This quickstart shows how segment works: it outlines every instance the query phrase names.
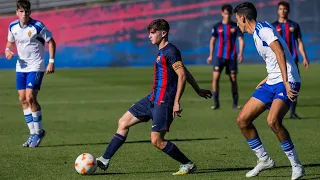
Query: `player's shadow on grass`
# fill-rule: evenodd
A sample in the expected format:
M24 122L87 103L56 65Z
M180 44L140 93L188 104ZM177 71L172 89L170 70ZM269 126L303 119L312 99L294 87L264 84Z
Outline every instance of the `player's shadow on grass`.
M63 144L55 145L39 146L40 147L57 147L72 146L76 146L93 145L106 145L110 142L100 142L98 143L85 143L69 144ZM185 142L192 141L200 141L217 140L221 138L191 138L189 139L167 139L165 140L171 141L182 142L187 141ZM136 141L130 141L124 142L127 144L132 144L147 143L151 143L151 140L140 140Z
M239 168L213 168L203 169L199 169L194 173L197 174L207 173L222 172L229 172L244 171L248 171L252 169L254 167L241 167ZM100 175L122 175L127 174L125 175L132 174L142 174L161 173L172 173L176 171L174 170L166 170L162 171L157 171L139 172L129 172L125 173L123 172L119 172L113 173L115 172L107 173L98 173L92 174L97 176ZM309 177L311 178L305 177L303 179L313 180L311 179L318 179L320 178L320 174L306 174L306 176L317 176L315 177ZM307 164L303 166L306 167L320 167L320 164ZM279 178L279 177L283 177L287 178L287 176L267 176L267 175L263 177L270 177L270 178L274 177ZM291 168L291 166L278 166L275 168Z

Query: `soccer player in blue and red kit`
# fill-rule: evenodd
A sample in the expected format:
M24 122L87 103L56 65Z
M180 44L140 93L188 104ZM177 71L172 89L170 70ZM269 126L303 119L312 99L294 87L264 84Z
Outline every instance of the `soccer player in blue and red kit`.
M210 54L207 59L207 63L210 64L213 62L213 73L212 88L214 99L214 105L210 108L214 110L220 108L219 93L219 81L222 70L226 67L226 74L229 75L232 88L233 105L232 107L239 110L238 101L238 87L237 82L238 64L237 59L241 64L244 46L243 35L237 26L235 22L231 21L232 12L233 8L230 4L224 4L221 9L222 20L213 26L212 31L212 36L210 42ZM213 60L213 54L215 47L216 40L218 43L218 48L216 54L216 58ZM237 55L236 39L238 39L239 45L239 54Z
M288 2L284 1L280 1L278 4L278 11L279 19L276 21L272 23L272 24L285 41L294 59L297 66L298 66L299 59L298 61L298 55L296 43L298 44L298 48L303 59L303 63L306 69L307 67L308 69L309 64L302 39L302 35L299 24L293 21L288 19L288 17L290 10L290 5ZM297 99L293 102L290 107L290 118L293 119L302 119L295 113L297 103Z
M150 43L157 45L159 49L156 60L154 63L154 82L151 93L137 102L119 119L117 131L113 138L110 142L105 152L101 157L97 158L97 163L100 168L104 170L108 169L109 162L112 157L125 141L130 127L141 122L146 122L152 119L152 124L151 141L153 145L174 159L181 163L180 170L172 175L180 175L192 173L196 170L195 164L182 153L174 143L165 140L164 137L170 126L175 116L180 116L181 111L180 100L184 91L186 80L190 83L199 96L206 98L211 97L211 91L200 89L192 75L184 66L181 57L180 51L172 44L168 42L169 25L167 21L163 19L158 19L151 22L148 27Z

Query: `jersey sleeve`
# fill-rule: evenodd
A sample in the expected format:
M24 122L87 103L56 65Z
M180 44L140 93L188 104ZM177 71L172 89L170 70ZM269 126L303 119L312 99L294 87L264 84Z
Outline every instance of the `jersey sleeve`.
M13 34L10 29L9 27L8 31L8 35L7 40L10 42L15 42L15 40Z
M211 31L211 33L212 37L218 37L217 28L216 24L215 27L214 25Z
M302 36L301 30L299 24L296 24L296 26L294 34L295 37L293 38L297 39L300 38L301 40Z
M278 39L276 35L274 34L273 29L266 27L262 28L259 32L259 34L258 34L261 40L265 42L269 45L273 42L277 40Z
M239 27L238 26L236 30L237 32L237 37L243 37L243 33L241 31Z
M36 21L34 25L34 26L36 29L39 36L45 40L45 42L47 42L52 38L52 34L46 27L42 22L38 21Z
M52 38L52 33L45 27L40 31L39 35L47 42Z
M174 70L176 70L182 67L183 67L183 65L180 51L176 49L171 49L173 50L168 51L166 55L166 58L167 60Z

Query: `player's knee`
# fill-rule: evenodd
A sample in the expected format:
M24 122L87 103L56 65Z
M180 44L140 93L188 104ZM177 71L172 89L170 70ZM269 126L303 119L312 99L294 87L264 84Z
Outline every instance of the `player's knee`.
M19 101L24 104L25 103L27 103L26 96L24 95L20 95L19 97Z
M26 100L28 104L33 104L35 101L34 96L31 94L27 94L26 96Z
M118 122L118 128L123 130L128 129L129 129L129 124L128 124L126 119L122 117L121 117Z
M236 121L238 126L240 129L245 128L249 125L249 124L246 118L245 114L242 113L241 112L238 116Z
M155 136L151 136L151 141L152 145L160 149L162 148L164 147L162 147L164 142L162 138L160 137Z
M281 126L277 118L275 117L268 117L267 120L268 126L270 127L275 131Z

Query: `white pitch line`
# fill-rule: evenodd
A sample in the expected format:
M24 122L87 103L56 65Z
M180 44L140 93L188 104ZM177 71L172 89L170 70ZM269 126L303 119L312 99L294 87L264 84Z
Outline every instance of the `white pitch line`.
M107 103L105 104L111 103L109 104L116 103L132 103L132 104L139 100L140 99L117 99L119 100L114 99L110 99L94 100L69 100L45 101L41 101L41 99L40 98L39 103L42 105L53 105L62 104L60 105L67 104L102 104ZM210 99L198 98L182 98L182 103L185 102L198 102L202 101L204 102L209 100L210 102ZM13 105L20 105L19 101L13 102L2 102L4 101L0 102L0 106ZM305 100L312 99L320 99L320 96L302 96L298 98L301 99L307 99ZM220 101L230 101L233 99L220 98ZM245 98L243 97L238 99L242 100L246 100L250 98L251 97L247 97Z

